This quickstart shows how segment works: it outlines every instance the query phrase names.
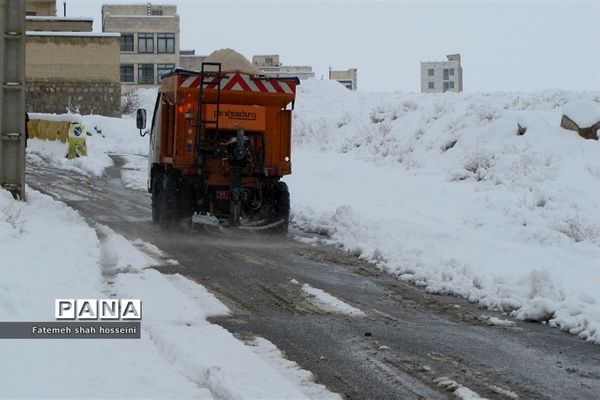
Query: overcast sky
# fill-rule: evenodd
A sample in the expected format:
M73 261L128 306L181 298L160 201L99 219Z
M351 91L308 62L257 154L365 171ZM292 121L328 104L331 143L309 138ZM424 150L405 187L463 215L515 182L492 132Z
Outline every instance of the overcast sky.
M249 59L256 54L279 54L283 65L311 65L318 78L326 76L329 66L335 69L358 68L358 90L373 91L420 91L420 61L445 60L446 54L461 53L464 72L464 91L527 91L543 89L600 90L600 1L565 0L561 1L377 1L235 1L160 0L157 4L177 4L180 17L181 49L195 49L197 54L208 54L216 49L230 47L240 52ZM100 12L102 3L148 3L134 0L67 0L67 16L94 16L94 30L101 31ZM57 8L62 16L62 0L57 0Z

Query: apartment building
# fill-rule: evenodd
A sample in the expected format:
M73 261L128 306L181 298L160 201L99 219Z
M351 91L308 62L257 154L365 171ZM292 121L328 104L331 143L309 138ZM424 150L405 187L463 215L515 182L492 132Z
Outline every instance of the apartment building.
M285 66L280 63L279 55L276 54L272 55L257 55L253 56L252 61L253 65L257 67L262 74L268 77L278 78L297 77L301 80L304 80L310 78L314 78L315 74L312 70L312 66Z
M357 69L353 68L346 70L332 70L330 67L329 74L329 79L337 81L350 90L357 90Z
M447 56L447 61L435 61L421 62L421 93L428 93L454 92L458 93L463 91L463 72L461 64L461 58L460 54L452 54Z
M102 32L117 32L121 34L120 51L120 80L122 85L129 85L141 87L150 87L159 84L161 75L167 73L177 67L180 61L180 19L175 5L155 5L149 3L145 4L119 5L102 5Z

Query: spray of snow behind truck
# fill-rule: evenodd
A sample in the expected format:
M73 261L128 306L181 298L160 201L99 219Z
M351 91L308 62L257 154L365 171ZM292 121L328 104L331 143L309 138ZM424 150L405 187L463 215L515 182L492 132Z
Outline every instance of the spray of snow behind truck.
M157 98L150 130L149 174L148 189L152 196L152 220L165 227L196 213L213 215L229 226L249 226L283 233L287 232L290 209L289 188L280 178L291 173L291 123L296 87L299 83L297 78L268 78L253 73L252 65L233 51L252 68L232 68L226 59L221 62L204 62L200 72L177 69L163 76ZM138 129L145 129L146 110L138 110Z

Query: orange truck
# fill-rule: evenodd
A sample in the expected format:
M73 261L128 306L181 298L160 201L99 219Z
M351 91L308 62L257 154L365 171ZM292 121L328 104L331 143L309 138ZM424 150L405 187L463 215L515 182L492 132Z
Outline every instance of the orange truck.
M287 232L290 212L290 199L288 187L280 178L291 173L291 127L296 88L299 83L297 78L271 78L239 72L223 72L221 63L205 62L199 72L177 69L163 76L154 109L150 130L149 172L148 189L152 196L152 220L165 227L197 213L214 216L228 226L248 226L283 233ZM146 111L140 108L137 115L137 125L141 134L146 125Z

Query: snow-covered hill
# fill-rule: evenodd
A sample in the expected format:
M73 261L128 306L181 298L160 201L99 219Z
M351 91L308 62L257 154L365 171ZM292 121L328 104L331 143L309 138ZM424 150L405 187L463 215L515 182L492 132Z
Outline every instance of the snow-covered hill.
M423 95L418 94L350 92L335 82L311 80L301 84L296 104L294 138L293 175L287 179L292 189L294 223L302 229L327 235L323 242L337 244L404 280L423 286L430 292L458 294L488 307L506 312L520 319L543 321L600 344L600 142L584 139L560 127L561 109L565 104L582 100L600 103L600 93L552 91L537 93L457 94ZM519 125L527 129L524 135L517 135Z

